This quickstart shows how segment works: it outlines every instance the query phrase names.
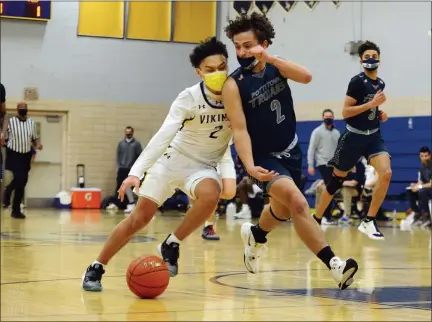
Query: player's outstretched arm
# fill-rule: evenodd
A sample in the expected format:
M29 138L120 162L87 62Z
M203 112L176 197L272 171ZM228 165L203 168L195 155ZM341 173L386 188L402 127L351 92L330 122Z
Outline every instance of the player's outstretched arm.
M155 135L154 135L133 165L129 173L130 176L135 176L139 178L148 170L166 150L176 134L181 127L184 120L190 118L191 110L191 98L188 92L185 91L180 94L172 104L169 112L161 127Z
M253 160L251 140L247 130L247 126L238 87L234 80L230 77L225 82L222 93L222 98L228 117L230 121L234 136L234 142L236 150L240 158L248 173L261 181L269 181L277 175L273 171L269 172L269 171L260 167L256 167Z
M251 140L247 129L245 116L242 108L242 104L239 92L238 87L234 80L230 77L225 82L222 93L222 99L233 131L236 150L246 169L254 168L254 162L252 154Z
M273 65L278 69L282 76L286 78L294 81L299 83L306 84L310 83L312 80L312 73L306 68L296 63L276 56L272 56L270 62Z

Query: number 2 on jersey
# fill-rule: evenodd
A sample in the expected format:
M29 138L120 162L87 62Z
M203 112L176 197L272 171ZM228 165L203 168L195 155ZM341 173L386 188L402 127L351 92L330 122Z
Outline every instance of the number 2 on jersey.
M277 124L279 124L285 120L285 115L282 115L281 108L282 108L280 103L278 100L274 100L270 103L270 107L272 111L276 111L276 116L277 116L276 120Z
M212 138L215 139L219 137L214 134L216 134L223 129L223 126L221 125L217 126L215 126L215 131L214 131L210 133L209 138Z

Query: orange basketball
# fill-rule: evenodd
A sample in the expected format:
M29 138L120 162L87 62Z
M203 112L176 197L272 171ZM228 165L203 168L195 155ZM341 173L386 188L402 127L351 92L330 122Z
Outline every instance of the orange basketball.
M170 277L167 265L160 257L151 255L145 255L133 260L129 265L126 276L128 287L134 294L141 298L145 298L149 299L154 298L162 294L168 286Z

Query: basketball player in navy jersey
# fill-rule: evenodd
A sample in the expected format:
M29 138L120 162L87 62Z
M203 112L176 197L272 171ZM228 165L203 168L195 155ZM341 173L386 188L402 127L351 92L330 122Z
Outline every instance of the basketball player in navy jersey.
M234 42L238 61L241 67L232 73L225 83L222 94L224 104L233 129L235 147L248 173L270 198L270 206L265 207L257 225L246 223L242 225L241 234L244 245L244 263L249 272L258 273L261 252L266 249L267 235L284 221L291 217L297 233L305 244L331 271L340 289L345 289L353 282L358 266L355 260L351 259L344 261L335 255L326 240L324 234L311 215L308 203L298 187L301 176L302 154L296 133L296 120L291 92L287 80L305 84L309 83L312 78L311 73L305 68L293 62L273 56L266 50L275 36L274 27L265 16L253 12L252 16L242 15L231 21L225 29L226 35Z
M322 195L314 218L320 223L324 212L337 190L341 188L345 177L361 156L365 157L370 165L374 167L379 177L378 182L373 192L371 204L367 216L361 223L358 229L372 239L383 241L384 237L377 227L375 217L387 193L392 173L391 169L390 156L382 138L380 130L380 122L385 122L388 118L387 114L378 108L387 101L383 91L385 87L384 81L377 76L380 59L380 48L373 42L367 41L359 47L358 52L364 71L352 78L348 86L342 113L347 124L345 133L340 138L333 158L329 161L328 166L333 167L333 177L328 182Z

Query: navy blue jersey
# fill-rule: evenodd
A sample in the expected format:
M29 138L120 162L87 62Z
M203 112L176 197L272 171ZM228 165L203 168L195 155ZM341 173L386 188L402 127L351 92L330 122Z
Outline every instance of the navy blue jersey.
M247 129L251 139L253 155L255 159L261 157L266 156L270 153L275 152L281 152L285 150L295 138L296 130L296 118L293 106L293 101L290 88L288 84L287 79L282 76L277 68L270 64L266 64L266 68L262 72L255 73L239 68L230 75L236 82L238 86L247 125Z
M385 83L382 79L378 78L375 80L371 79L363 72L352 78L348 86L348 89L346 95L356 99L356 106L362 105L372 100L379 90L383 91L385 87ZM365 131L375 129L380 127L380 123L378 117L378 107L374 107L369 110L363 112L355 116L346 119L347 124L359 130Z

